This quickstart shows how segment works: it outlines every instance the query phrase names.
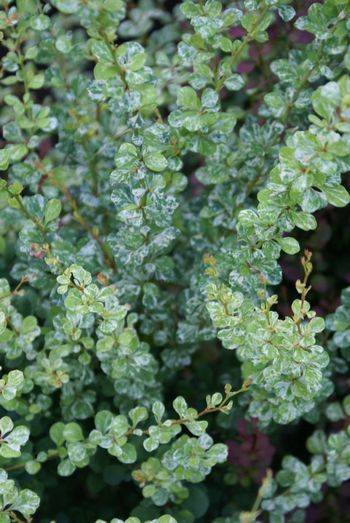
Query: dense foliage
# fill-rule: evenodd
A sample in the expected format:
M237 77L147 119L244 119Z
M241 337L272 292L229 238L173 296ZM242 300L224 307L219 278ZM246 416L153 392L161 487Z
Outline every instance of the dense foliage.
M49 0L0 0L1 69L0 238L0 522L48 521L67 522L235 523L305 521L309 505L322 502L326 516L319 512L317 521L346 521L336 510L341 501L340 485L350 478L350 287L342 291L341 302L320 306L318 292L329 275L333 296L350 277L334 279L334 261L327 269L319 251L314 257L308 246L323 251L313 230L333 222L337 254L345 256L344 221L327 218L330 206L345 207L349 200L345 179L350 169L350 1L326 0L322 3L284 0L185 0L180 4L157 0ZM336 508L327 513L329 492Z

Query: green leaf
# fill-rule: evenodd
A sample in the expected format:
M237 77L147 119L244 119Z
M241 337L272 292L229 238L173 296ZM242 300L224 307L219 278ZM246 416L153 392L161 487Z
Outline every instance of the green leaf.
M152 411L155 417L157 422L160 422L163 417L165 410L164 404L159 401L155 401L152 406Z
M159 447L159 443L157 439L151 437L144 439L143 445L145 449L147 452L151 452L155 450Z
M306 212L299 211L293 213L292 216L293 221L295 225L301 229L306 231L315 229L317 227L317 223L316 220L313 215L310 214Z
M122 447L122 451L120 455L118 455L118 458L122 463L129 464L136 462L137 458L137 453L135 448L131 443L127 443Z
M60 200L56 199L51 199L46 203L45 208L45 213L44 218L45 224L55 220L59 217L62 207Z
M148 413L146 408L144 407L136 407L130 411L129 412L129 416L134 426L148 418Z
M312 97L312 101L314 110L321 116L327 119L330 119L339 104L340 100L340 92L339 85L335 82L330 82L316 90Z
M7 382L7 386L9 386L17 388L22 384L24 380L24 376L22 371L17 370L13 370L8 373Z
M4 148L6 149L0 149L0 170L7 170L7 169L9 165L10 158L8 149Z
M20 195L24 189L22 184L18 182L14 182L13 184L9 185L8 189L11 194L14 195Z
M95 419L95 423L97 430L98 430L104 434L108 431L111 425L113 420L113 416L111 412L107 411L100 411L96 414Z
M240 75L236 73L230 76L225 80L224 84L227 89L234 91L238 91L244 87L245 83L244 78Z
M31 78L28 84L28 87L31 89L39 89L43 87L44 83L45 77L44 73L38 73Z
M109 64L99 63L97 63L94 69L94 75L96 80L108 80L114 78L118 75L120 71L118 66L114 66Z
M79 10L80 6L80 1L78 0L51 0L51 2L57 9L63 13L67 14L71 14L75 13Z
M350 414L350 395L347 395L343 400L343 407L346 414L348 417Z
M6 328L7 323L6 319L6 316L4 312L2 311L0 311L0 335Z
M35 13L37 10L37 5L36 0L17 0L16 5L18 10L21 15L26 14L26 15Z
M158 523L176 523L176 521L172 516L168 515L164 515L159 518L158 519Z
M98 60L105 64L109 64L107 65L113 64L114 60L114 58L113 53L111 49L104 41L100 40L92 40L91 43L91 50Z
M286 5L282 5L278 8L278 12L281 17L283 21L287 22L291 20L295 15L295 9L291 6Z
M0 431L1 435L5 435L6 434L12 430L14 426L12 421L10 417L6 416L0 419Z
M64 435L63 434L65 427L64 423L60 422L56 422L56 423L52 425L49 431L50 437L54 443L58 446L62 445L64 443L65 439Z
M7 445L12 449L16 451L19 451L21 446L25 445L29 438L30 433L28 428L24 426L16 426L12 431L7 437L6 440Z
M57 50L64 54L65 54L69 53L72 48L72 41L70 35L65 34L61 34L63 35L58 36L55 42L55 46Z
M30 517L36 511L40 504L40 500L39 496L35 493L28 489L21 490L15 502L12 505L12 510L20 512L24 517Z
M66 460L61 461L58 466L57 471L60 476L67 477L73 474L76 469L76 467L70 460L66 459Z
M129 428L129 424L127 419L126 416L122 415L118 415L113 418L111 429L114 435L117 437L123 436L128 430Z
M69 442L78 442L83 440L84 438L83 433L81 428L78 424L74 422L69 422L71 423L66 424L63 431L63 435L66 441Z
M173 407L180 417L181 418L185 418L187 414L187 410L188 408L187 404L185 400L182 396L178 396L173 402Z
M122 68L135 72L141 69L144 65L147 57L143 47L136 41L131 41L133 42L128 42L121 45L117 48L116 54L118 62Z
M28 474L33 475L37 474L40 470L41 469L41 465L38 461L32 460L28 460L25 465L25 469Z
M38 31L42 31L47 29L50 25L50 18L45 15L41 14L37 16L33 16L31 19L31 27L36 30Z
M328 202L333 205L337 207L344 207L349 203L350 199L348 191L341 184L336 186L328 186L323 187L323 190L326 195Z
M315 333L318 333L322 332L325 328L325 323L323 318L319 317L315 317L310 320L309 325L310 329Z
M153 152L152 153L148 153L144 155L144 162L146 166L150 169L155 172L160 172L166 169L167 165L167 161L165 157L161 153Z
M87 458L87 452L85 446L80 442L75 442L71 443L68 443L67 447L68 455L68 456L72 463L73 463L78 466Z
M301 249L297 240L291 237L284 237L279 239L278 238L278 242L284 252L291 255L296 254Z
M11 144L7 146L8 153L9 151L9 156L11 163L21 160L28 152L28 147L24 144Z
M326 445L326 440L324 432L317 430L312 435L307 441L307 447L309 451L310 452L314 454L321 454L324 452Z
M200 101L194 89L188 86L185 87L181 88L180 88L177 95L177 103L180 107L185 109L196 110L200 109Z

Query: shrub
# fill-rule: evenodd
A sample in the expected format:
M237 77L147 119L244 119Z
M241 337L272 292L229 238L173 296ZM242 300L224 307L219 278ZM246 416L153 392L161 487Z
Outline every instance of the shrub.
M217 523L265 521L303 521L307 505L320 501L325 492L350 478L350 400L348 380L350 336L350 288L342 292L342 302L325 320L314 311L311 289L313 262L306 232L316 229L319 209L347 206L349 195L341 180L350 168L350 5L348 0L326 0L322 3L281 0L248 0L233 2L183 0L180 4L142 0L135 4L118 0L2 0L0 13L2 130L0 201L0 364L0 523L29 521L89 521L183 523L211 521ZM293 256L304 250L295 289L286 292L292 306L285 315L276 287L282 282L281 256ZM294 438L307 449L302 452L291 443Z

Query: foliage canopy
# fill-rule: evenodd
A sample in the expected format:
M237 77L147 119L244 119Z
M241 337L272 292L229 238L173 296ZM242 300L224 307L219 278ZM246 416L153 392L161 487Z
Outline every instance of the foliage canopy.
M309 303L312 253L305 249L288 314L281 314L276 287L282 281L281 255L296 255L303 248L297 232L317 229L316 212L329 206L346 207L350 198L341 178L350 171L350 5L348 0L326 0L303 10L300 2L287 0L187 1L170 6L165 1L143 0L133 3L122 0L2 0L0 10L2 131L0 198L0 522L37 521L190 523L194 522L235 523L302 521L309 503L321 501L326 485L334 488L350 478L349 390L339 390L337 376L348 373L350 338L350 288L343 291L340 307L324 319ZM285 426L316 425L305 443L310 456L305 462L286 452L280 464L258 476L258 487L230 456L230 445L242 418L248 419L263 442L270 437L278 444ZM328 429L331 422L342 422L337 431Z

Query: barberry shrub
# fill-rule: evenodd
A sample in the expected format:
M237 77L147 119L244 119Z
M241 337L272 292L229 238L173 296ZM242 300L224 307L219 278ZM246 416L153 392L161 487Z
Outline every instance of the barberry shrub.
M350 169L350 1L326 0L322 3L276 0L205 1L119 0L1 0L0 5L1 82L0 219L0 523L38 521L77 522L237 523L303 521L308 505L321 501L324 494L350 478L350 391L348 379L350 356L350 288L342 293L340 306L324 319L316 313L317 294L312 290L312 271L318 268L307 246L308 232L317 228L317 210L347 205L346 176ZM295 257L301 249L300 272L287 296L291 307L283 315L278 287L283 277L280 256Z

